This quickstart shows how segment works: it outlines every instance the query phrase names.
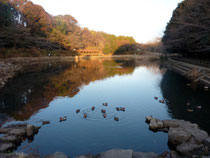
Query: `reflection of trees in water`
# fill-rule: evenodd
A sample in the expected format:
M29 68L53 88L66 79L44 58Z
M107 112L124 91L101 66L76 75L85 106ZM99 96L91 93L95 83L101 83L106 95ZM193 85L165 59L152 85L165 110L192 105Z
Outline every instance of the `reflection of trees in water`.
M189 87L186 85L190 82L181 76L172 72L169 71L165 73L161 82L161 87L162 93L164 98L170 102L168 103L167 104L168 108L168 112L171 117L175 119L182 119L197 123L201 126L200 127L210 132L210 127L209 129L208 125L210 118L210 113L209 102L210 92L206 91L205 91L200 87ZM193 109L195 111L191 113L187 112L187 108ZM197 109L196 106L202 106L202 109ZM189 102L191 106L187 106L186 102Z
M4 88L0 90L0 108L1 114L7 114L17 120L27 120L32 115L42 108L46 108L53 99L57 96L67 96L72 97L76 95L79 91L82 86L87 85L91 82L104 79L112 76L119 75L129 74L134 71L134 67L119 67L120 63L117 63L113 60L105 60L81 60L76 63L72 62L68 63L55 63L40 65L31 66L30 69L26 69L27 73L21 74L10 81L8 83Z

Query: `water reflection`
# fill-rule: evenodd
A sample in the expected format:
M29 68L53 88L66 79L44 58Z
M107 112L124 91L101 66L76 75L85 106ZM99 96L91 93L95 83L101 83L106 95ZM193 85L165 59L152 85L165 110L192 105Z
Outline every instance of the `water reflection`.
M15 123L16 121L27 122L40 126L43 120L50 120L50 124L42 127L31 144L23 143L18 149L18 151L31 152L25 149L25 145L31 148L38 148L39 152L43 155L60 151L72 156L90 153L99 153L114 148L133 149L136 151L151 151L159 153L163 152L168 149L167 144L167 135L163 133L154 133L148 130L148 126L145 122L145 116L150 115L162 119L169 119L173 118L184 119L199 123L201 127L208 130L209 111L208 106L210 93L195 87L187 87L189 82L182 77L174 73L161 68L159 61L144 60L140 58L131 58L117 59L101 58L92 60L82 60L67 62L57 62L27 66L26 71L7 83L6 88L0 89L0 117L2 125L9 124L5 122ZM195 112L191 113L186 111L186 101L190 103ZM160 104L153 96L167 100L167 104ZM103 108L107 109L107 118L104 119L100 111ZM117 112L115 107L125 107L126 112ZM59 118L63 116L67 116L67 121L60 123ZM82 115L84 112L89 113L90 117L85 120ZM103 102L108 102L109 106L107 107L102 107ZM77 114L75 109L81 109L81 113ZM114 121L115 116L120 118L118 122ZM90 110L92 106L96 107L95 111ZM202 106L202 109L197 109L196 106ZM57 143L51 143L53 141Z
M1 108L1 116L10 116L3 119L5 121L11 121L9 118L15 119L10 123L15 123L15 121L23 121L31 123L35 125L41 125L43 120L48 120L52 123L42 127L31 144L24 142L17 150L28 152L25 147L34 148L38 148L39 152L43 155L60 151L72 156L89 153L96 153L115 148L122 148L126 149L131 148L137 151L152 151L160 153L168 149L167 144L167 135L160 133L155 134L149 131L147 125L144 121L145 115L152 115L162 119L169 118L166 111L166 107L154 100L154 96L162 97L160 87L159 87L164 71L159 69L159 63L148 60L136 59L98 59L94 60L79 60L78 62L56 63L48 63L44 65L34 65L29 70L27 69L25 73L21 74L7 84L5 88L0 90ZM90 118L84 119L81 114L76 114L76 109L81 109L81 112L87 112L92 106L96 107L95 113L91 114ZM109 106L104 108L107 110L107 118L103 118L100 111L102 107L102 102L108 102ZM117 112L115 107L125 107L126 112ZM67 121L60 123L58 119L62 116L67 116ZM119 117L119 122L114 121L114 117ZM53 141L57 143L49 143Z
M11 117L18 121L21 121L29 119L31 115L32 115L42 108L46 108L49 104L55 97L64 96L74 97L80 90L83 86L95 81L100 80L117 75L129 74L134 71L133 65L128 64L133 62L129 61L131 60L116 63L114 60L105 60L101 59L99 60L80 60L80 62L52 63L48 63L28 66L24 72L16 77L7 84L4 88L0 90L0 108L2 120L7 117L4 115L6 114Z
M201 128L207 131L210 133L209 123L210 117L210 110L209 106L210 100L210 92L205 90L204 90L202 86L195 83L191 83L190 81L175 73L170 71L168 71L168 72L164 74L163 79L161 83L161 88L163 96L168 102L167 104L168 106L168 112L170 116L171 117L175 119L182 119L190 121L196 123L198 123ZM192 112L188 112L187 109L191 109L194 111ZM201 109L197 107L201 106Z

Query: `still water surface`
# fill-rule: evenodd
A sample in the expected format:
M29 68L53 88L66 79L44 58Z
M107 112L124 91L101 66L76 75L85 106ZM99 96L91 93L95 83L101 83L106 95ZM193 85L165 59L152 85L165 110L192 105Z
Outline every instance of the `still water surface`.
M145 122L145 116L151 115L160 119L168 119L175 118L188 120L198 123L201 127L209 132L208 121L210 119L209 100L210 95L209 91L205 91L199 86L186 86L190 82L179 75L161 68L159 61L145 61L134 59L97 59L93 60L80 60L76 62L49 63L33 65L23 73L19 75L8 83L5 88L0 90L0 113L3 126L19 122L25 122L37 125L41 125L43 120L48 120L52 123L42 127L31 143L25 142L18 148L18 151L33 152L38 152L42 155L53 153L58 151L63 152L73 157L77 155L91 153L96 154L113 148L132 149L136 151L154 152L161 153L168 150L167 141L167 134L161 133L154 133L148 130L148 126ZM193 113L187 113L186 102L190 102L191 108L195 109ZM158 97L166 100L166 104L162 104L155 100L154 96ZM106 109L108 117L104 119L100 111L102 109ZM116 107L126 107L126 112L120 112L116 111ZM60 116L67 116L67 121L63 122L59 122ZM101 106L103 102L108 102L108 107ZM88 114L87 119L83 119L83 112ZM93 105L97 109L93 112L90 110ZM114 121L115 116L119 117L119 122ZM81 109L80 113L76 114L76 109ZM202 106L202 109L196 109L197 105Z

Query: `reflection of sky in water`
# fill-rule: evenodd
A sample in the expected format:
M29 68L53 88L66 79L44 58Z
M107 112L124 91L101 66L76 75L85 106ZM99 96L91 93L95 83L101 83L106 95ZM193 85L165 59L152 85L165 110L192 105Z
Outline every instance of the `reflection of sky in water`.
M152 151L160 153L167 150L167 135L162 133L153 133L148 130L148 125L144 122L147 115L152 115L161 119L167 119L168 117L167 111L165 105L157 103L159 101L154 100L154 96L162 97L161 94L159 85L162 78L161 74L152 69L148 69L145 67L138 67L132 74L121 76L116 75L116 76L105 79L92 82L88 85L83 87L79 93L72 98L66 97L58 97L53 100L47 108L41 110L35 115L30 118L29 122L36 124L40 124L42 120L50 120L51 124L42 127L38 135L36 135L34 140L30 147L37 148L41 154L46 154L58 151L74 156L81 154L96 153L114 148L133 149L137 151ZM79 109L84 110L91 107L94 106L98 109L102 108L107 110L107 115L115 115L119 117L119 122L115 122L113 118L107 117L107 119L102 119L100 110L96 110L97 114L93 116L97 119L86 119L82 118L81 114L76 114L74 110ZM118 112L114 109L118 106L126 107L126 112ZM68 117L67 121L62 123L58 122L60 116L66 116ZM28 144L24 142L19 149L27 148ZM110 106L106 107L102 106L102 102L108 102Z

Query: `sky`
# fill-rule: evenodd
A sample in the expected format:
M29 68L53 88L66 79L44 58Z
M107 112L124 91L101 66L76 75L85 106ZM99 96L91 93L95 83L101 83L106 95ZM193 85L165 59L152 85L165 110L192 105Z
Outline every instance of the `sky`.
M182 0L58 0L30 0L33 2L42 6L49 14L54 15L63 15L67 14L71 15L78 20L79 25L82 27L86 27L91 30L100 31L117 35L133 36L136 41L140 43L145 43L153 40L157 37L162 37L166 26L170 19L172 15L173 11Z

